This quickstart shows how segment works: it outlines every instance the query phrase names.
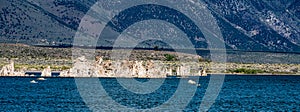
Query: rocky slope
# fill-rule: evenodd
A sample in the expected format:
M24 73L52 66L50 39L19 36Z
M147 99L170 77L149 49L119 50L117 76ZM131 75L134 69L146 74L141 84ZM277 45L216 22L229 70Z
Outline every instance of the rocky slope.
M270 0L253 0L247 1L225 0L203 0L206 4L208 8L216 18L220 27L228 49L232 49L254 51L267 51L300 52L300 30L299 26L300 22L299 0L278 0L274 1ZM82 17L97 0L49 0L45 1L31 0L2 0L0 8L0 38L1 42L10 42L14 43L19 42L28 44L57 45L69 45L71 44L76 31ZM165 43L154 41L141 44L142 47L165 46ZM206 40L202 38L195 37L194 41L195 47L201 48L205 48L205 44L198 40ZM107 39L97 44L100 46L112 46L111 40Z

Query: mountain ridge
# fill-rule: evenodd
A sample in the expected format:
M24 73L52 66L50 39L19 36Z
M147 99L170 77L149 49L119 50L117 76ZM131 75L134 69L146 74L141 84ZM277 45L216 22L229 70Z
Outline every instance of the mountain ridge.
M241 1L227 0L223 1L219 0L203 0L216 19L221 30L226 44L227 49L253 51L300 52L300 40L299 17L300 13L299 6L300 2L296 0L289 1L287 0L271 1L267 0L261 1L257 0L245 1ZM1 16L0 29L0 38L2 43L22 43L32 45L38 44L43 45L51 45L55 46L64 45L71 45L78 26L81 19L96 1L96 0L81 1L71 0L66 1L60 0L38 1L34 0L28 1L24 0L20 1L16 0L4 0L0 12ZM143 47L147 47L160 46L165 47L165 43L157 42L152 42L141 45ZM103 46L112 46L110 40L106 40L99 45ZM198 48L202 45L194 45Z

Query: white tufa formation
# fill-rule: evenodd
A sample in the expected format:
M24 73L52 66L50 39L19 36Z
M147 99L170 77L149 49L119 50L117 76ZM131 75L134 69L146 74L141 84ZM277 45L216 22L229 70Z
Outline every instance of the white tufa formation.
M74 65L71 69L60 72L60 77L126 77L131 78L129 77L144 78L164 78L168 76L190 76L190 70L191 70L190 66L182 66L178 67L175 73L177 74L173 74L173 70L171 67L167 67L160 61L151 61L153 60L145 61L130 61L126 60L114 61L108 60L104 61L102 57L98 57L95 62L91 62L89 61L83 56L84 57L80 57L75 60Z
M14 66L14 62L12 61L10 61L10 64L3 66L1 70L0 71L0 76L25 76L25 72L23 70L19 71L15 71Z
M51 69L49 65L48 67L43 70L41 76L44 77L51 77L52 76L51 73Z

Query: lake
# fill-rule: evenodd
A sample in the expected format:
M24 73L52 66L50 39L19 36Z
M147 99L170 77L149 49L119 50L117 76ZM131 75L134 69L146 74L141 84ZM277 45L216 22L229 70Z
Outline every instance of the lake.
M209 110L212 111L289 111L295 111L300 110L300 76L262 76L250 75L244 76L226 75L221 91L214 103ZM91 111L84 101L79 92L74 78L46 78L47 80L43 81L39 81L35 84L29 82L32 80L36 80L36 78L30 77L26 78L16 77L0 77L0 104L0 111ZM164 81L163 85L151 94L138 94L132 93L121 87L117 80L113 78L102 78L98 79L109 96L102 96L113 99L120 104L131 108L144 109L156 107L168 100L173 95L177 88L180 79L176 78L168 78ZM184 111L197 111L201 102L209 81L209 77L199 77L201 86L197 88L196 92L192 99L186 107ZM108 103L106 110L114 109L111 111L122 111L115 108L111 108ZM141 82L146 82L150 79L135 79ZM82 80L89 80L89 77ZM157 81L162 79L153 79ZM97 105L96 103L89 106ZM90 93L94 95L98 93Z

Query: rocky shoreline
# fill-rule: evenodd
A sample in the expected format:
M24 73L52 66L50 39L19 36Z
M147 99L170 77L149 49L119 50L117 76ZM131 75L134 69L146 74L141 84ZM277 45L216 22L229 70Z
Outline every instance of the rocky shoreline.
M191 66L191 64L188 65L187 63L179 64L171 64L165 63L161 61L155 61L151 60L143 61L136 61L120 60L116 61L108 60L103 60L103 57L98 57L95 62L91 62L86 59L82 55L82 57L77 58L74 65L71 69L63 71L60 73L60 77L116 77L133 78L131 77L138 78L165 78L169 76L183 77L192 76L207 76L205 69L202 68L197 66Z
M83 57L79 57L72 61L71 49L63 48L52 48L36 47L24 45L6 44L0 44L0 52L2 52L0 56L0 76L23 76L21 77L31 76L31 74L26 74L26 71L39 71L43 72L43 77L51 77L51 72L56 71L60 71L60 77L121 77L152 78L156 78L172 76L180 77L195 76L201 76L202 71L205 71L209 74L216 74L221 73L225 74L242 75L300 75L300 64L265 63L241 63L227 62L225 63L211 62L197 55L166 51L146 50L132 50L125 49L107 50L97 49L95 54L96 58L94 61L88 60ZM117 56L124 56L128 53L130 53L129 57L125 57L126 60L122 59L116 60L109 59L112 52L119 53Z
M67 70L61 71L58 77L112 77L135 78L165 78L169 76L183 77L192 76L207 76L205 69L197 68L185 64L181 65L176 64L174 65L167 64L160 61L151 61L153 60L145 61L129 61L125 60L119 61L103 60L103 57L98 57L95 62L91 62L84 57L80 57L75 60L75 64L72 68ZM6 65L1 69L0 76L21 76L27 77L32 75L27 74L23 71L19 72L14 71L14 62L9 63L11 64ZM46 67L41 73L41 77L51 77L51 70L50 66Z
M94 62L86 59L85 57L78 57L74 62L74 66L69 69L61 71L55 71L60 74L55 77L97 77L110 78L114 77L125 78L155 78L178 77L201 76L207 76L207 74L214 75L224 74L229 75L300 75L299 71L300 65L294 64L249 64L225 63L204 62L196 63L190 62L180 63L165 61L154 60L140 61L136 61L120 60L116 61L108 60L103 60L103 57L97 57ZM10 61L10 64L4 65L0 71L0 76L9 77L7 76L18 77L37 77L31 74L26 74L25 69L19 70L15 70L13 61ZM53 77L51 68L49 66L42 71L40 71L41 75L40 77ZM244 73L243 71L237 72L234 71L233 68L237 70L242 70L247 71L243 68L250 68L259 70L262 72ZM271 71L273 72L267 72L267 70Z

